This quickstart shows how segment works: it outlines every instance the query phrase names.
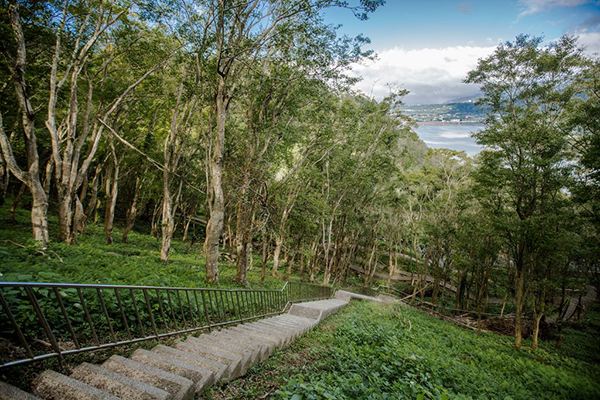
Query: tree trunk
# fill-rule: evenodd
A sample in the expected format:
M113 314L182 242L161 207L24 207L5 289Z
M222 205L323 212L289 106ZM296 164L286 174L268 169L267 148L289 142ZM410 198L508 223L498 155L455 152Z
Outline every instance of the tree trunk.
M73 201L70 190L63 185L57 183L58 199L59 240L65 243L73 243L74 239L72 233L72 223L73 219L72 206ZM111 244L113 239L108 239Z
M314 281L315 267L317 262L318 254L319 256L317 249L318 244L315 240L311 245L311 249L310 251L311 259L310 257L308 267L309 271L309 281L312 282Z
M161 230L161 247L160 258L163 263L168 263L174 225L174 219L172 213L172 200L169 187L169 182L163 182L163 200Z
M541 313L535 315L535 323L533 335L532 344L531 346L534 350L538 348L538 343L539 333L540 323L543 316L543 312L539 312Z
M522 315L524 295L525 272L521 270L517 272L517 282L515 304L515 339L514 346L516 349L520 349L522 340Z
M207 282L218 282L219 278L218 270L219 248L219 241L222 233L224 217L224 197L222 183L222 175L227 105L226 85L224 76L218 75L218 83L216 97L216 136L212 141L212 156L208 165L210 180L208 189L209 191L209 205L210 217L206 229L205 249L206 259L206 278Z
M285 279L289 281L291 278L292 268L293 264L292 259L290 259L288 258L286 262L287 266L287 272L286 276L288 277Z
M183 231L182 242L187 242L187 240L189 232L189 227L191 223L192 217L193 216L189 215L185 218L184 230Z
M375 238L373 244L370 255L367 267L365 271L364 283L365 287L370 286L375 272L377 268L377 261L375 258L377 247L377 238Z
M75 211L73 219L73 235L76 239L76 235L82 233L85 225L85 220L86 216L84 211L83 204L78 196L76 196L75 201Z
M250 183L250 178L249 173L245 168L241 190L236 208L236 231L235 237L236 259L236 266L237 272L236 281L241 284L246 284L247 282L248 257L247 250L251 227L250 215L252 212L247 205L248 205L247 199L246 199L248 187Z
M253 245L252 240L249 240L246 246L247 269L247 271L248 271L252 270L254 266L253 257Z
M386 284L387 289L388 293L390 291L391 279L395 272L395 266L394 262L393 253L396 254L394 249L394 253L390 248L389 254L389 265L388 278ZM397 260L397 255L396 257L396 262Z
M242 234L242 238L239 238L236 234L236 262L237 272L236 281L241 284L247 284L247 270L248 266L247 251L247 243L246 234Z
M127 213L126 220L126 225L124 229L122 239L123 243L128 243L128 236L129 232L133 229L138 210L137 209L137 205L139 197L141 182L142 177L138 175L135 180L134 193L131 205ZM147 169L143 171L142 176L146 173Z
M44 191L44 189L39 180L33 181L30 189L32 196L32 205L31 218L33 229L33 235L34 239L46 247L49 239L47 221L47 214L48 206L47 197Z
M299 273L301 276L304 272L305 265L304 264L304 253L302 252L300 253L299 268Z
M118 162L115 155L114 164L112 171L112 185L111 183L111 179L107 177L106 186L106 201L105 208L104 227L104 231L106 235L108 244L113 244L112 234L114 218L114 214L115 210L118 192L119 168Z
M170 195L169 184L165 186L165 195L163 198L162 231L161 254L161 261L167 263L169 260L169 256L173 235L176 229L175 218L182 191L183 184L183 180L180 180L176 197L174 203ZM170 182L170 177L168 179Z
M278 273L278 268L280 255L283 243L283 235L280 233L278 233L275 240L275 247L273 257L273 265L271 275L274 277L276 277Z
M24 194L27 187L26 183L21 183L17 194L13 200L9 213L9 218L12 223L16 223L15 215L16 209L17 209L21 199Z
M84 214L81 221L75 223L74 229L79 233L84 233L87 219L91 216L98 204L98 197L97 199L98 192L98 188L99 180L101 169L101 165L97 165L95 173L92 182L92 188L90 196L87 207L85 209Z
M5 203L6 195L9 183L9 170L7 166L1 151L0 152L0 206L3 206Z
M266 232L263 231L262 257L261 260L262 269L261 274L261 281L264 285L266 272L266 267L268 259L268 248L270 240L270 239Z

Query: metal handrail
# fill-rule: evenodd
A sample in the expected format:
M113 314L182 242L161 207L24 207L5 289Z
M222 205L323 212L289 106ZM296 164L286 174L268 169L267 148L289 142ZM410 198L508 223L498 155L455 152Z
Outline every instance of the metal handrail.
M0 302L6 318L0 319L0 336L10 341L17 351L12 352L21 355L0 363L0 369L56 357L62 367L66 366L63 356L152 340L219 327L282 313L293 302L331 298L332 288L288 281L280 290L229 289L87 284L24 282L0 282Z

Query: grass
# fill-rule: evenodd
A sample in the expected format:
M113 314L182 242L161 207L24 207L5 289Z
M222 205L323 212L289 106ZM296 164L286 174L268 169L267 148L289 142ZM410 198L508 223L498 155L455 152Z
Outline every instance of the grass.
M419 311L398 305L384 306L374 303L356 302L326 321L314 331L302 337L286 350L277 352L266 362L251 369L245 378L208 392L200 398L216 400L235 398L247 399L266 398L301 400L316 399L531 399L587 399L600 398L600 380L598 324L582 330L569 329L564 331L563 347L557 350L552 343L543 343L541 348L535 351L524 349L519 351L512 349L512 338L490 333L477 334L432 317ZM590 313L594 319L599 315L597 308Z
M113 234L114 244L108 245L101 226L88 225L86 233L80 236L75 244L69 245L58 242L57 217L50 215L49 220L51 239L48 250L41 253L31 238L29 214L29 210L17 209L16 222L11 222L9 218L9 206L2 206L0 210L0 281L25 281L144 285L194 287L241 287L234 280L236 273L235 265L224 262L219 263L219 284L208 285L205 281L205 261L201 243L192 245L174 239L170 255L170 262L166 264L160 261L159 243L152 235L130 232L127 245L121 242L122 229L116 227ZM264 286L260 281L261 267L256 259L254 268L248 272L248 279L251 288L281 289L285 281L277 277L272 277L268 268ZM291 279L300 280L297 275ZM25 246L20 247L14 243Z

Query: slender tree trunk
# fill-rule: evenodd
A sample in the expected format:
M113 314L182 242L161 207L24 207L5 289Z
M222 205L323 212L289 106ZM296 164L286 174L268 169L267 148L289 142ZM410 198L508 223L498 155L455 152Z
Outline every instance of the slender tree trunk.
M128 236L129 232L133 229L138 210L137 209L137 205L139 197L140 190L142 177L137 175L135 182L133 199L130 207L127 213L126 220L126 225L124 229L122 239L123 243L128 243ZM147 171L145 170L142 175Z
M393 256L393 253L391 248L389 251L389 265L388 278L386 284L387 289L388 293L390 291L391 279L393 275L395 272Z
M91 188L92 186L90 197L87 204L88 204L80 221L76 222L74 229L76 229L78 233L84 233L87 220L93 213L98 204L98 197L97 199L99 181L100 179L101 165L97 165L94 177L92 181Z
M271 275L274 277L276 277L278 273L278 268L280 255L283 243L283 235L279 233L278 233L275 240L275 247L273 257L273 265Z
M532 344L531 346L534 350L538 348L538 342L540 326L540 323L543 316L543 313L539 312L541 313L535 315L535 323L533 335Z
M515 304L515 339L514 346L516 349L520 349L522 340L522 317L524 294L525 272L522 270L517 272L517 282Z
M13 200L9 213L9 218L12 223L16 223L15 214L22 197L24 195L26 188L27 190L27 186L25 183L21 183L18 190L17 194Z
M248 266L247 249L247 236L244 232L241 239L236 234L236 253L237 273L236 280L238 283L245 284L247 283L247 270Z
M193 216L189 215L187 217L186 215L185 221L182 239L183 242L187 242L189 231L189 227L191 223L192 217Z
M310 252L311 256L308 266L309 270L309 281L312 282L314 281L314 276L316 268L317 261L318 255L319 257L318 250L318 245L317 241L313 241Z
M252 212L248 206L248 202L246 198L249 184L250 184L250 177L246 167L244 171L244 175L241 190L236 208L236 228L237 230L235 236L236 260L236 264L237 272L236 281L241 284L246 284L247 282L248 257L247 250L251 227L250 215Z
M170 192L170 179L168 176L163 179L163 191L161 233L160 260L166 264L169 260L169 255L171 244L174 225L174 219L172 213L172 200ZM165 171L165 175L169 175L168 172Z
M80 200L79 196L75 196L75 208L73 220L73 234L74 238L78 237L75 235L83 233L83 229L85 222L85 214L82 201Z
M169 256L173 235L176 229L175 218L176 212L179 202L182 190L183 180L180 180L177 194L175 200L175 205L171 197L169 188L170 184L165 185L163 200L162 225L161 258L161 262L167 263L169 260ZM168 179L170 182L170 177Z
M0 153L0 206L3 206L5 203L6 195L9 183L9 176L10 176L8 167L5 161L1 150Z
M59 238L63 243L73 243L74 239L72 233L72 220L73 222L72 205L73 201L70 190L63 185L57 183L58 199ZM110 241L112 244L112 238Z
M304 253L302 252L300 253L299 268L299 273L301 276L304 272L305 267L304 262Z
M112 233L114 220L114 216L118 193L120 162L117 158L115 149L111 140L111 148L113 161L112 172L112 186L109 178L107 179L106 186L106 203L105 208L104 229L107 239L108 244L113 244Z
M252 240L249 240L247 244L246 245L246 251L247 267L247 271L248 271L252 270L254 266L253 253L253 245Z
M159 220L159 216L162 212L162 202L163 201L159 202L154 205L154 209L152 213L151 225L151 229L150 234L158 240Z
M503 318L503 315L505 310L506 302L508 294L508 290L503 300L500 316L500 318Z
M288 258L286 262L287 268L287 272L286 276L288 277L285 279L289 281L291 278L292 269L293 263L292 259L290 259Z
M52 158L50 158L46 164L44 180L43 181L43 186L47 197L49 197L51 187L53 170L54 168L54 163Z
M43 244L44 248L47 244L49 239L47 221L47 214L48 206L47 197L39 180L34 180L30 189L32 193L32 206L31 217L33 229L33 236L35 240Z
M538 348L538 344L540 325L541 320L543 317L545 312L546 290L545 287L542 292L541 298L539 300L539 310L534 310L535 323L532 342L531 346L534 350Z
M377 239L375 236L367 267L365 271L364 284L366 287L370 285L372 281L375 271L377 267L377 261L375 258L377 247Z
M268 250L270 239L267 233L263 231L262 255L261 262L262 269L261 274L261 282L264 284L265 281L266 269L268 258Z

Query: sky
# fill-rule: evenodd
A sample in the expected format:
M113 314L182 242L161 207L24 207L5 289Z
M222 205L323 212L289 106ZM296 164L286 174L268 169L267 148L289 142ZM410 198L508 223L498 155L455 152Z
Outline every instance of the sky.
M352 74L363 78L355 88L379 100L389 93L391 87L408 89L411 93L404 98L406 104L427 104L442 103L474 96L479 92L477 86L461 83L468 71L475 67L478 59L491 54L497 44L514 38L521 33L544 37L547 43L567 33L579 36L579 43L587 48L587 54L600 53L600 0L474 0L470 1L436 0L387 0L385 5L376 10L367 21L360 21L347 9L330 9L325 14L325 21L340 26L339 33L354 36L361 34L370 38L371 42L368 48L375 50L378 55L377 60L354 66ZM357 4L359 0L347 0L351 4Z

